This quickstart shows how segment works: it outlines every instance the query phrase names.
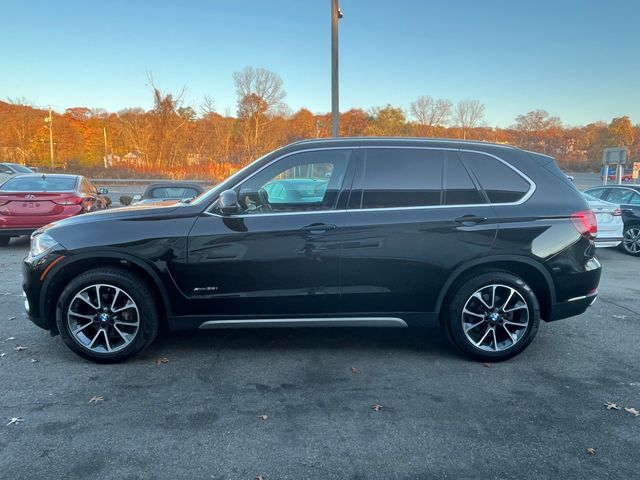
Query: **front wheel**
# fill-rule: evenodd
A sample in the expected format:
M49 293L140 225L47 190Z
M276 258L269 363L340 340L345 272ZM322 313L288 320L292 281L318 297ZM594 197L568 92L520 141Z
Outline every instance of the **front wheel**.
M640 256L640 225L632 225L625 228L621 245L622 250L626 253L633 256Z
M151 343L157 335L159 322L159 313L155 303L155 296L146 283L138 277L120 269L104 268L89 271L73 279L62 292L57 305L56 323L62 339L69 348L82 357L100 363L112 363L125 360L139 353Z
M512 357L524 350L537 334L540 318L540 310L538 301L533 291L520 277L508 272L497 271L484 273L470 278L460 284L448 303L443 322L454 345L469 356L484 361L501 361Z

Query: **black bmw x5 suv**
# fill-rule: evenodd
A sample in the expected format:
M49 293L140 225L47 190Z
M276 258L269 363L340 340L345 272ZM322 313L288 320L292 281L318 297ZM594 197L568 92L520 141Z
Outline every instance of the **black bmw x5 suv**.
M153 341L162 324L170 330L307 326L417 327L438 320L454 346L479 360L502 360L520 353L535 337L541 319L551 321L583 313L596 299L601 267L594 255L595 219L586 202L550 157L500 145L445 140L363 138L304 141L290 145L260 158L197 199L175 204L149 204L94 213L57 222L33 233L31 250L23 265L25 306L33 323L59 336L78 355L99 362L121 361L141 351Z

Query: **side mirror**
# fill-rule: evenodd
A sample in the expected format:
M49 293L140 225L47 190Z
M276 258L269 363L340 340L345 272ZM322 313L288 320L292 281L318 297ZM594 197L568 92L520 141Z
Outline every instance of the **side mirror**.
M101 187L102 188L98 188L98 193L101 195L106 195L110 192L109 191L107 188Z
M133 201L137 202L142 200L142 195L140 194L135 194L134 196L133 194L132 201Z
M223 215L232 215L238 213L239 209L237 193L233 190L225 190L220 194L218 207L220 211Z

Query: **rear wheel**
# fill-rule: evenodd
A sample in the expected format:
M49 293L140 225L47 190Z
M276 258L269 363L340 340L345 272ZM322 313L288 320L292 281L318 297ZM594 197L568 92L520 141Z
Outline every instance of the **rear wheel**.
M5 236L0 236L0 247L4 247L8 246L11 237Z
M640 225L630 225L625 228L621 245L622 250L626 253L633 256L640 256Z
M484 361L501 361L512 357L524 350L537 334L540 318L540 310L538 301L533 291L520 277L508 272L497 271L484 273L467 279L460 284L451 298L444 319L444 327L454 345L469 356Z
M159 316L153 293L144 281L129 273L118 269L97 269L85 273L72 280L63 291L58 302L56 320L62 339L69 348L82 357L100 363L111 363L125 360L137 354L149 345L156 338L159 322Z

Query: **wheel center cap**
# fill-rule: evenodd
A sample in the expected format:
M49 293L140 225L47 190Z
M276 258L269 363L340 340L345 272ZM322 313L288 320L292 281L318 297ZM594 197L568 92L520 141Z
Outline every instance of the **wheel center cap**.
M108 322L110 318L108 314L106 313L103 313L99 314L99 320L104 323Z
M499 314L494 312L495 313L491 313L489 317L491 322L498 322L500 318L500 316Z

